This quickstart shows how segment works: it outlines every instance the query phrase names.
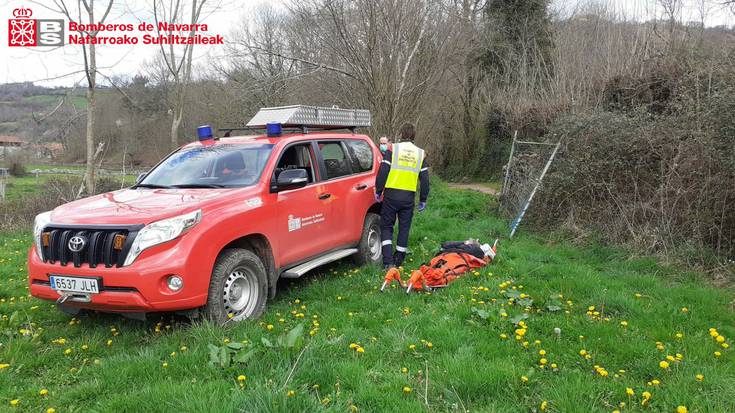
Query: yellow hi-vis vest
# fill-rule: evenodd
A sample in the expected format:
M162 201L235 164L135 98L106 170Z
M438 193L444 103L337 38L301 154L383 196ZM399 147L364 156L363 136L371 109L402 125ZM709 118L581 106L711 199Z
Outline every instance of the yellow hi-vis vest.
M424 157L424 151L410 142L402 142L393 145L393 149L391 163L391 167L385 187L415 192L417 188L418 180Z

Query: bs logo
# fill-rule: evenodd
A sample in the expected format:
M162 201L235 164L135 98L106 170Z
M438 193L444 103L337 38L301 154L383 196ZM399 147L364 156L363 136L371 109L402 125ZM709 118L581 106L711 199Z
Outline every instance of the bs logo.
M64 44L64 21L60 19L42 19L44 20L31 19L32 14L32 10L28 8L18 8L13 11L14 19L9 19L9 46L27 47L30 46L60 46Z

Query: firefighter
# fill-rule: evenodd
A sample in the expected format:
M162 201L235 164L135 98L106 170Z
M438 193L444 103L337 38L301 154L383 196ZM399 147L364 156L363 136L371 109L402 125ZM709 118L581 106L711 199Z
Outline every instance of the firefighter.
M376 192L375 197L378 202L382 199L381 220L381 235L384 268L398 267L402 265L407 251L409 234L415 203L415 195L419 181L420 187L418 211L422 212L425 208L429 190L429 181L428 168L424 151L413 144L415 136L415 126L410 123L404 123L400 129L398 142L385 152L376 180ZM397 217L399 226L395 250L393 254L393 232Z

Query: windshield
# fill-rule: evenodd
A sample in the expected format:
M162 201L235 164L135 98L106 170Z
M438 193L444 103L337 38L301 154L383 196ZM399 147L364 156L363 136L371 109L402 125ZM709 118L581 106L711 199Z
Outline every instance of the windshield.
M206 146L181 149L167 158L153 170L139 183L134 187L177 188L222 188L250 186L256 183L262 172L272 150L274 144L218 144Z

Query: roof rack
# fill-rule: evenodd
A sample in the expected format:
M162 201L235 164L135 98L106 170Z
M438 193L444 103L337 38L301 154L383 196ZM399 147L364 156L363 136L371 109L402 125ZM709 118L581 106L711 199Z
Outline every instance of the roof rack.
M300 105L261 108L251 120L247 123L246 127L256 129L265 128L268 123L280 123L284 128L293 127L301 128L305 132L309 129L348 129L353 130L358 127L371 127L371 115L369 110L361 109L343 109L335 107L330 108Z

